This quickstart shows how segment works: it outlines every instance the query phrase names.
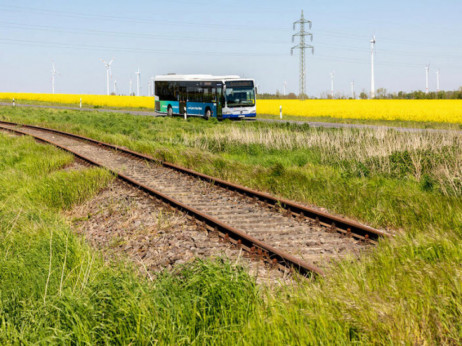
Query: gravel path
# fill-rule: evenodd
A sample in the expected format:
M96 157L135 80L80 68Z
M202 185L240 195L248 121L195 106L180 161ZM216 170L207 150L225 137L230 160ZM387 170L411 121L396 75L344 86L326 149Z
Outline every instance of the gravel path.
M193 261L198 258L204 259L223 258L246 268L251 276L256 277L258 283L281 283L290 279L290 274L270 267L262 262L249 259L243 251L226 242L221 241L217 234L208 231L200 227L183 213L177 211L147 194L129 185L116 181L95 197L81 205L75 207L66 215L71 221L75 229L94 247L102 251L107 258L127 258L137 264L141 271L149 277L154 277L156 273L166 269L170 270L179 265Z
M189 205L215 218L279 249L322 268L326 267L330 261L346 257L353 258L368 246L356 239L342 236L335 232L330 232L306 219L297 219L285 216L276 210L270 208L260 202L206 182L202 181L168 168L143 161L118 153L114 151L65 136L39 130L27 128L20 129L32 135L37 135L57 143L90 158L114 171L122 173L185 204Z

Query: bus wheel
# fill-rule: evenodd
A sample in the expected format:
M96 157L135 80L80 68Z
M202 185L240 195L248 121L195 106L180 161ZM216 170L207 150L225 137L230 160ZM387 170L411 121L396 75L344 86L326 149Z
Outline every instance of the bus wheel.
M174 116L173 115L173 110L171 106L168 106L167 115L170 117Z
M207 109L205 113L204 118L207 120L209 120L211 116L211 110L209 109Z

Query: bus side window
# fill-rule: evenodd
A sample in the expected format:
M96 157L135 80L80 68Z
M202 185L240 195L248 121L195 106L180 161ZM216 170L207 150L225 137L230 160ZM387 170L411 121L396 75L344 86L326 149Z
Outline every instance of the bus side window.
M217 98L217 102L221 103L223 106L224 102L224 98L222 90L222 87L217 87L217 92L216 96Z
M203 102L208 103L210 103L214 101L214 96L213 91L214 89L210 87L204 87L203 92Z

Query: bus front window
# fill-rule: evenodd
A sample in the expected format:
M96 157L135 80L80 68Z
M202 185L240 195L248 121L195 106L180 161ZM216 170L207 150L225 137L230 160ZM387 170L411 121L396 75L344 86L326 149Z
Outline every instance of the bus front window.
M227 85L226 90L226 98L228 107L251 106L255 105L255 94L253 86L252 87L242 86L244 87L238 86L239 87L231 86Z

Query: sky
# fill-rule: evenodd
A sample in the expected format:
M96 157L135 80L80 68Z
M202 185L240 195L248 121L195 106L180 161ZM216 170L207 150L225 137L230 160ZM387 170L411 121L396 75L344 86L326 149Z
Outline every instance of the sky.
M299 51L290 52L294 32L292 23L300 18L301 10L312 23L314 54L306 52L306 89L309 96L319 97L327 94L331 87L330 73L334 71L334 89L336 94L350 95L353 81L356 93L370 91L370 42L372 35L376 36L375 76L376 88L386 88L388 92L425 90L425 66L430 63L430 90L436 90L436 71L440 69L440 89L453 90L462 86L462 0L353 1L289 0L285 1L233 0L120 1L116 0L80 1L47 0L39 1L16 0L12 1L0 0L0 92L51 92L51 73L53 61L58 72L55 83L56 93L89 94L106 94L106 70L100 59L109 60L113 58L111 92L116 79L119 94L128 94L130 78L135 89L137 68L141 70L141 93L147 95L149 78L166 73L227 75L232 74L255 79L260 92L283 92L286 81L286 93L299 91Z

